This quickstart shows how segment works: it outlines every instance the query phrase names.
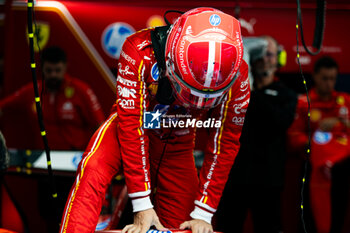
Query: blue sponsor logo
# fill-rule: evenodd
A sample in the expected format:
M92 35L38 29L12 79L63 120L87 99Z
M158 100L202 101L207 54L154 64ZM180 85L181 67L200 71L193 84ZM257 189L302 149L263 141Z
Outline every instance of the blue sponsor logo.
M315 143L323 145L323 144L327 144L332 138L332 133L328 132L326 132L316 131L314 134L313 138L315 142Z
M151 71L151 75L154 80L157 81L158 81L159 75L159 71L157 63L155 63L152 67Z
M144 112L144 122L143 127L146 129L160 129L161 123L160 125L161 119L160 120L162 113L159 112L159 110L156 111L150 112Z
M214 14L210 16L209 21L212 26L217 26L221 23L221 19L219 15L215 14Z
M97 231L101 230L105 230L108 226L111 221L111 217L110 217L105 220L97 224L96 228L94 229Z
M82 158L83 153L81 152L74 154L74 156L72 160L72 162L75 168L78 168L80 162Z
M135 32L135 30L129 25L125 23L118 22L110 25L103 32L101 40L102 40L102 46L104 50L107 54L113 58L119 59L120 54L122 47L123 44L126 38Z

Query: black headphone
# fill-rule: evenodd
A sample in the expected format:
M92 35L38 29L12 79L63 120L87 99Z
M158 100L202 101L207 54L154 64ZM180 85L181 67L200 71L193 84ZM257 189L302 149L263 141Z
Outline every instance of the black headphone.
M159 103L169 105L175 101L173 94L173 90L171 86L170 81L166 78L164 78L164 73L166 69L165 58L165 48L167 37L171 27L170 23L166 17L167 14L173 12L183 14L184 12L176 10L169 10L164 13L164 20L168 26L156 27L151 33L151 37L154 53L157 61L158 67L159 72L158 87L156 95L156 98Z

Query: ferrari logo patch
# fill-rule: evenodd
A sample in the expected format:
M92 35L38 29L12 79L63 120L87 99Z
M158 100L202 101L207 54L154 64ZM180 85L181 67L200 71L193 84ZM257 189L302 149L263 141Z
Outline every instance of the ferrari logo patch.
M50 35L50 27L48 23L42 22L38 22L35 24L33 24L34 40L34 50L35 52L39 52L39 47L41 51L46 45L49 39ZM28 28L27 31L27 39L29 42L28 33Z
M336 99L337 104L342 105L346 104L345 103L345 100L343 96L338 96Z
M66 87L64 93L65 91L65 97L68 98L72 98L74 94L75 91L73 87Z

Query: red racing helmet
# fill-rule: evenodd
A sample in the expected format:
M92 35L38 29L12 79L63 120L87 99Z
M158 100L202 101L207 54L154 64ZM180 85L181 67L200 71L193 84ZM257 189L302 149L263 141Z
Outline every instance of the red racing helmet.
M167 75L172 84L177 99L185 106L203 109L213 108L222 101L235 81L243 58L243 46L241 36L240 24L238 20L231 16L213 8L195 8L185 13L175 21L171 28L166 43L165 56Z

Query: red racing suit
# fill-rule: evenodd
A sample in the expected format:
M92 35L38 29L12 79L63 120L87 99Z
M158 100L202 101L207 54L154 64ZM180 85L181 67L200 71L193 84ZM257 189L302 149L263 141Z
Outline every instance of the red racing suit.
M240 146L239 140L250 95L249 82L247 77L248 65L243 61L236 80L223 102L215 108L208 111L184 108L176 101L170 105L162 105L156 100L155 95L157 91L159 75L150 36L151 28L139 32L127 38L122 49L118 66L117 89L117 100L109 118L94 135L84 155L62 219L61 232L93 232L97 222L106 188L113 177L123 167L128 193L132 201L134 212L145 210L153 207L151 200L151 187L156 188L153 203L160 220L166 227L177 228L184 221L192 218L206 220L209 224L217 207L230 170ZM195 127L170 127L171 122L183 119L195 120L195 126L200 127L197 120L203 119L203 125L212 126L217 123L216 127L208 128L209 136L204 163L201 170L199 182L195 167L193 154L195 134ZM160 129L145 129L148 112L160 112L163 116Z
M84 150L88 143L91 136L94 132L104 120L105 118L96 96L88 85L81 81L66 74L60 88L57 92L52 93L47 90L43 93L41 102L48 141L51 149L60 150ZM37 122L36 110L32 83L26 85L11 95L1 100L0 101L0 110L4 113L5 117L9 116L11 121L18 118L19 120L15 122L17 126L12 126L10 131L5 131L4 135L10 139L14 132L21 132L21 123L27 120L26 130L32 129L29 134L30 138L24 139L33 143L21 149L42 149L43 146L39 128ZM11 146L21 147L17 138L14 142L9 142ZM40 93L41 91L41 82L38 85ZM17 130L12 127L19 127ZM18 133L14 135L18 138Z
M310 117L312 137L311 144L311 155L310 159L312 170L310 180L310 196L312 210L315 220L316 227L318 232L329 232L331 221L331 200L330 193L331 181L325 174L324 170L326 166L336 163L350 155L350 147L349 138L350 132L346 122L349 122L350 97L347 93L333 92L330 100L323 102L314 89L310 90L310 100L311 104ZM307 100L305 94L299 98L296 114L296 118L289 131L289 142L293 148L301 152L306 149L308 139L307 122ZM321 121L334 116L340 120L333 128L330 132L322 132L319 128Z

